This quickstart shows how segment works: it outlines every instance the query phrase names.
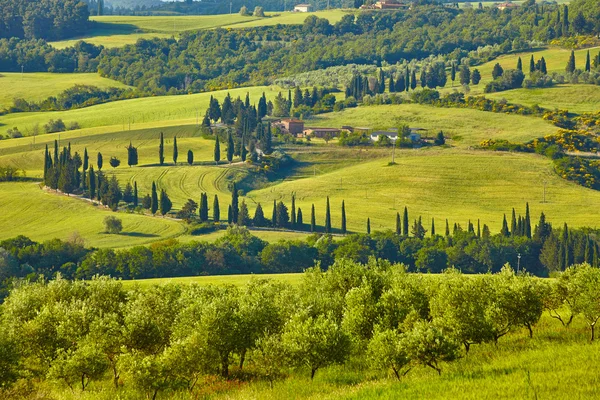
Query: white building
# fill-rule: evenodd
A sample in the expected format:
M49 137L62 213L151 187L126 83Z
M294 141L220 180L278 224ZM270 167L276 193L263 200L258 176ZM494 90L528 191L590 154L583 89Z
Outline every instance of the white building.
M312 10L312 6L309 4L299 4L294 6L294 12L305 12L303 13L311 12Z

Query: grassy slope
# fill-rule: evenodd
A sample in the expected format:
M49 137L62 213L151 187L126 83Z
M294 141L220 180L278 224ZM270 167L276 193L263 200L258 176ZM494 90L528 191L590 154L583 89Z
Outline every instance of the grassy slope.
M10 114L0 117L0 129L4 126L16 126L23 131L31 130L36 124L44 125L51 119L61 118L66 123L77 121L82 128L97 127L104 126L106 131L128 130L130 121L133 130L139 127L146 127L180 124L184 121L188 123L196 123L196 115L198 115L200 123L208 106L211 95L222 101L228 91L233 98L243 97L249 92L252 101L257 103L260 96L264 91L269 99L277 95L278 89L271 87L251 87L188 95L150 97L112 102L75 110L51 112ZM160 121L160 125L155 123Z
M82 201L42 191L35 183L0 183L0 224L3 228L0 232L0 239L6 239L22 234L36 240L48 240L54 238L67 239L75 230L85 238L87 246L112 247L124 247L148 243L161 238L173 237L182 234L184 230L182 225L176 222L163 219L130 214L118 214L123 222L124 230L121 235L109 235L104 233L103 219L109 215L115 215L110 212Z
M332 24L340 20L345 12L341 10L331 10L311 13L267 13L267 18L243 17L238 14L195 16L149 16L145 17L125 16L111 16L91 17L92 20L98 22L95 28L87 35L81 38L51 43L54 47L61 48L71 46L79 40L84 40L90 43L107 47L117 47L135 43L139 38L168 37L187 31L203 29L212 29L220 27L227 28L239 28L274 25L279 24L302 24L307 16L312 15L322 18L327 18Z
M2 73L0 77L0 85L3 89L0 93L0 109L7 107L13 104L13 99L18 98L23 98L29 101L38 101L43 100L50 96L56 96L61 92L75 85L93 85L101 88L118 87L125 87L127 86L117 81L101 77L97 74L91 73L60 74L50 73L27 73L23 75L19 73Z
M579 85L561 85L549 88L539 89L519 89L496 93L486 94L486 97L496 99L505 99L510 102L527 105L538 105L545 108L552 109L556 108L570 111L575 113L594 112L600 111L600 87L593 85Z
M292 284L299 284L304 274L298 273L289 273L287 274L279 274L235 275L209 276L204 276L177 278L163 278L136 280L127 280L123 281L124 287L131 287L135 285L142 287L147 287L153 285L160 285L172 283L177 284L221 285L229 285L242 286L246 284L251 280L257 278L271 279Z
M411 220L422 214L425 226L428 230L433 216L436 221L437 232L443 232L445 217L466 227L468 219L480 218L483 223L487 223L494 232L500 229L503 213L510 214L512 206L524 212L525 203L529 201L535 220L542 210L550 220L559 223L566 221L575 226L595 226L595 212L590 205L600 201L600 193L568 182L554 175L550 161L538 156L525 154L495 153L449 149L422 151L401 151L396 154L397 166L387 166L389 158L372 161L315 177L285 182L274 187L249 193L250 198L263 204L269 204L275 199L289 200L292 193L296 193L297 199L296 203L308 218L311 204L315 204L318 224L324 224L325 197L330 195L333 227L340 227L341 203L345 199L349 230L365 232L367 216L371 218L372 230L393 229L396 212L402 212L404 206L408 206ZM547 203L543 204L543 181L547 181Z

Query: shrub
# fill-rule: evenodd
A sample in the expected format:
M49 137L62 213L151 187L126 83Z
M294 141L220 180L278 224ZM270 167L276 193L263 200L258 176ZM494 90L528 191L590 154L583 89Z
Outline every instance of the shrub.
M108 216L104 218L105 232L111 234L120 234L123 228L121 219L119 219L113 216Z
M44 127L46 133L51 133L62 132L66 130L66 127L64 123L61 119L59 119L55 121L51 119Z

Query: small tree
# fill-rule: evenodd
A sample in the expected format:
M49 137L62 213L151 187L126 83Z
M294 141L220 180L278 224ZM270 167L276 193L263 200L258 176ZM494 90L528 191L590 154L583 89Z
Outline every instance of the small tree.
M248 210L247 206L244 200L240 203L240 204L238 216L237 223L240 226L249 226L251 221Z
M573 50L572 49L566 68L566 72L568 73L572 73L575 71L576 67L575 54Z
M130 167L138 164L138 152L137 148L133 146L131 142L130 141L130 145L127 147L128 155L128 164Z
M370 363L377 368L391 368L398 381L409 372L412 368L410 356L406 347L406 341L403 335L397 331L388 329L376 332L368 345L368 355Z
M445 139L443 131L438 132L438 133L434 142L435 145L440 146L444 145L445 143Z
M502 67L499 63L496 63L494 66L492 73L493 80L494 79L496 79L502 76L504 72L503 68Z
M109 162L111 166L111 167L116 168L120 165L120 160L118 158L113 156L110 160Z
M167 214L172 208L172 203L170 199L164 189L162 191L161 189L160 202L160 212L163 216Z
M256 6L253 13L253 16L263 18L265 17L265 15L263 7L257 6Z
M248 16L250 15L248 10L246 6L242 6L240 9L239 14L242 16Z
M190 149L187 154L187 161L189 165L193 165L194 159L194 155L192 150Z
M474 69L472 73L471 79L471 83L474 85L478 85L481 80L481 75L479 70L478 69Z
M119 234L122 230L123 229L121 220L113 216L108 216L104 218L105 232L111 234Z

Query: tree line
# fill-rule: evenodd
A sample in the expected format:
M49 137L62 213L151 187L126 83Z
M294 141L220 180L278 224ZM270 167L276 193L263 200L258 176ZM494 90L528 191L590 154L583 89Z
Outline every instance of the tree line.
M160 393L194 393L203 386L206 377L218 375L227 380L234 371L248 371L253 378L271 382L283 379L292 373L313 378L322 369L354 359L361 362L353 364L362 371L382 371L400 380L414 368L430 368L441 374L448 364L466 355L472 346L499 342L506 335L525 330L531 338L544 310L567 327L578 314L587 323L593 341L595 323L600 318L599 295L600 270L586 264L570 267L555 280L540 280L525 274L517 274L507 264L499 273L467 278L453 269L436 278L407 274L402 266L372 259L366 264L340 260L326 271L316 268L307 269L298 287L263 279L253 279L243 287L228 286L166 285L126 290L121 282L103 277L71 282L63 279L27 281L16 284L2 305L0 316L1 390L20 380L49 381L78 393L94 390L94 384L103 381L114 386L115 394L133 391L154 399Z

